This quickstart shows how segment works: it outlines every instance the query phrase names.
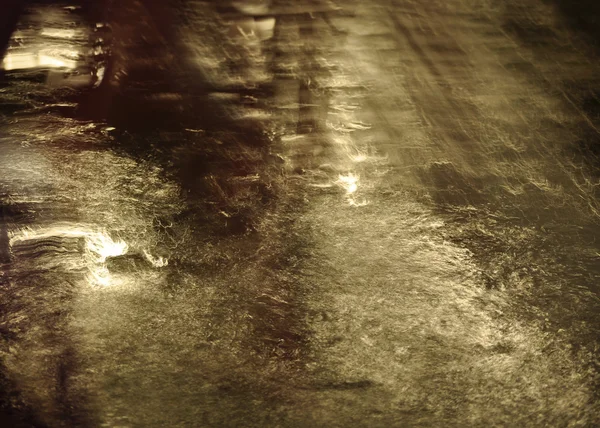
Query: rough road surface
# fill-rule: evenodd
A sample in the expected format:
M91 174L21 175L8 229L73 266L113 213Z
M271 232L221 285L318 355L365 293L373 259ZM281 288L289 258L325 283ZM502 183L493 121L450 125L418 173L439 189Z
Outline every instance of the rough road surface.
M598 6L537 0L430 0L222 2L176 0L158 8L154 2L74 3L30 2L14 22L0 78L0 425L19 427L381 427L440 426L590 427L600 425L598 354L600 323L600 145L600 40L593 24Z

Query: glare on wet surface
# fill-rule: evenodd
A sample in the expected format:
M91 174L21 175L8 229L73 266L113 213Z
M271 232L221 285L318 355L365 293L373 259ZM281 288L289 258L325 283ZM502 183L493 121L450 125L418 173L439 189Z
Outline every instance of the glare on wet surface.
M69 118L42 107L68 105L64 94L44 81L21 81L18 72L1 92L14 101L27 92L30 100L1 117L0 152L0 270L3 344L0 369L13 386L15 408L30 412L49 426L237 426L262 427L347 426L595 426L598 422L597 382L598 280L597 165L580 160L574 150L583 119L534 72L525 78L506 65L532 53L495 30L503 24L506 10L457 1L426 4L400 1L377 5L339 2L350 12L335 15L317 1L299 14L292 5L276 18L251 17L269 10L270 2L239 3L222 15L207 2L188 2L170 18L179 19L182 44L163 51L157 47L169 35L148 24L152 5L132 1L110 25L119 39L110 46L117 58L114 107L120 114L107 122ZM76 71L99 50L78 26L55 24L66 9L51 7L53 26L37 26L35 34L69 50ZM208 95L161 82L161 73L188 73L187 66L218 88ZM191 65L164 69L175 53L190 59ZM589 72L595 69L580 56L575 62ZM545 56L529 60L543 70Z
M10 53L5 56L2 68L7 71L37 68L43 67L72 69L76 67L77 62L68 58L77 54L74 52L65 50L59 51L48 51L42 49L39 51L27 53L23 52L15 53Z
M2 61L0 68L6 71L22 71L34 69L57 69L65 71L71 71L82 66L82 60L88 48L84 44L88 39L90 31L84 27L80 26L74 27L75 23L68 10L53 7L40 7L39 10L34 9L29 15L29 21L26 28L21 28L13 34L11 44ZM65 24L72 28L64 28Z

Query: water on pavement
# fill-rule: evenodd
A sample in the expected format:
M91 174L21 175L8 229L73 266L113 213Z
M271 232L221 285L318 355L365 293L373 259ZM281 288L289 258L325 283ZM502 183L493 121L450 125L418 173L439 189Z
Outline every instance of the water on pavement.
M150 2L107 2L104 7L31 2L21 15L4 58L0 95L0 287L0 406L6 426L206 427L211 426L301 427L310 426L594 426L600 423L598 395L599 266L598 141L598 54L593 43L575 29L559 2L471 0L326 2L172 2L161 8Z

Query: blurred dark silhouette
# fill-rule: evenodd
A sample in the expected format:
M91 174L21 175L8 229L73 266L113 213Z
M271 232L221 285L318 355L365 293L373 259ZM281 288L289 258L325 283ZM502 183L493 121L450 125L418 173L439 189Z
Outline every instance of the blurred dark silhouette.
M24 8L25 2L24 0L4 0L0 8L0 57L3 57L9 44L10 38L16 27L20 16Z
M566 22L570 28L584 37L589 42L593 44L596 49L600 49L600 1L594 0L544 0L548 3L555 4L558 10L565 18Z

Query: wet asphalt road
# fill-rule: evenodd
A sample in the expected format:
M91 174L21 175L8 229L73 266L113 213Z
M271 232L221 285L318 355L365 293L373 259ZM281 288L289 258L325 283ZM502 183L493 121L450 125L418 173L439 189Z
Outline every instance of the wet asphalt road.
M21 15L4 58L0 97L0 263L1 407L4 426L161 427L598 426L598 367L600 249L598 47L594 5L570 7L564 2L463 0L429 1L391 0L372 2L249 2L218 6L210 1L171 2L171 7L132 1L80 8L73 4L31 3Z

